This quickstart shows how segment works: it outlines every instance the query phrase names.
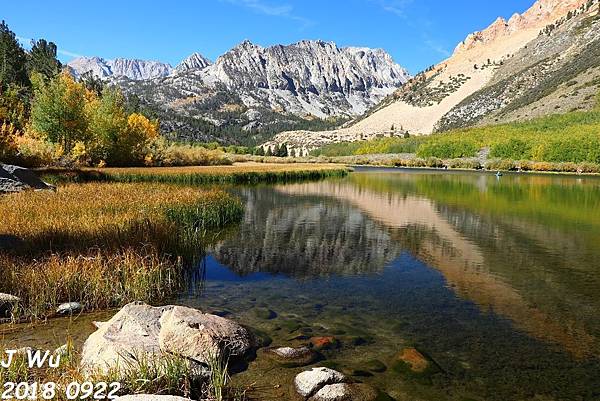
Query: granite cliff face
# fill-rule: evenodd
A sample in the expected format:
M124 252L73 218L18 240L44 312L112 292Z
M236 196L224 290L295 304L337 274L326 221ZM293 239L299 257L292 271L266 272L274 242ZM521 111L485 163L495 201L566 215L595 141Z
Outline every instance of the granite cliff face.
M472 33L462 42L456 47L455 54L470 50L502 38L508 38L514 33L531 29L538 30L543 26L552 22L566 15L570 12L586 4L587 0L539 0L534 3L532 7L522 14L516 13L507 21L500 16L494 23L484 30Z
M539 54L544 53L544 57L561 58L570 64L576 64L581 48L571 49L569 45L557 46L557 33L567 31L566 40L571 45L585 42L586 33L597 29L590 19L597 12L598 0L537 0L525 13L513 15L508 21L499 18L487 28L472 34L459 44L451 57L418 76L353 126L354 131L378 131L389 129L390 124L401 126L412 134L429 134L435 131L444 130L455 126L445 122L447 113L495 83L499 76L514 76L525 70L535 71L540 61ZM544 76L539 70L524 89L535 91L537 84ZM501 99L501 103L512 103L519 95Z
M224 85L229 89L239 91L244 95L275 109L279 108L299 114L310 114L322 118L334 115L358 115L406 82L409 77L408 72L396 64L386 52L380 49L356 48L338 48L335 43L318 41L303 41L287 46L280 45L264 48L248 41L244 41L218 59L215 64L204 71L203 80L207 85ZM252 102L249 98L246 103Z
M248 41L244 41L220 57L212 64L205 58L196 54L183 61L169 76L161 75L152 79L134 80L128 75L112 76L112 81L120 85L128 96L137 98L160 118L163 130L180 139L202 141L216 140L233 143L259 143L279 132L291 129L320 129L333 128L350 118L358 116L403 85L410 77L407 71L395 63L389 54L380 49L356 48L340 48L331 42L303 41L287 46L280 45L264 48Z
M168 76L174 70L170 65L156 61L148 61L144 60L119 58L112 60L108 60L98 57L82 57L73 60L67 64L73 74L77 77L91 71L93 75L105 79L112 77L126 77L133 80L142 80Z

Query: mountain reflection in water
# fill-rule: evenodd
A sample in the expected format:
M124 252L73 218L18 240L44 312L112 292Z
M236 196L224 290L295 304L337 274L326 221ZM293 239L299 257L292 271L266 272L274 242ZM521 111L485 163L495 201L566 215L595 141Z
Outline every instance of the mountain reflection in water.
M600 181L592 178L580 180L571 177L507 176L501 180L481 174L451 174L370 172L356 172L346 179L267 187L238 189L238 193L248 201L245 220L237 232L214 247L213 256L240 276L258 272L287 275L296 279L381 273L394 260L406 251L443 274L447 284L459 296L478 305L482 313L493 312L510 320L516 328L538 339L559 344L576 357L599 356L600 310L600 191Z

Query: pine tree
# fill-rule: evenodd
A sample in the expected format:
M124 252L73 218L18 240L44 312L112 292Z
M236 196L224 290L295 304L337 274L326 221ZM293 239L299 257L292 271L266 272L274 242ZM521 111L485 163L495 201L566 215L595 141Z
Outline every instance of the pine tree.
M101 96L104 89L104 84L100 78L94 75L93 71L89 71L84 73L80 76L80 82L90 91L96 93L96 95ZM137 112L139 108L139 99L136 94L132 95L136 97L138 102L135 106L136 108L131 112Z
M18 86L25 87L30 86L26 68L26 53L17 40L15 35L3 20L0 24L0 89L6 89L9 85L14 84Z
M36 41L32 41L32 47L27 56L27 68L30 73L36 72L42 74L47 79L52 79L59 73L62 65L57 58L57 46L52 42L48 42L42 38Z

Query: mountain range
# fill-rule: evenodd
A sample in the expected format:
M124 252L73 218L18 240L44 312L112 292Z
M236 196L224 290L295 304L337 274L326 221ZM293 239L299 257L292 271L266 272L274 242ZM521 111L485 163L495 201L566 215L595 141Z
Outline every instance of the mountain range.
M322 132L294 131L280 133L263 146L272 148L285 144L294 149L296 154L306 154L311 150L331 142L354 141L380 136L429 134L457 128L525 120L550 114L578 110L588 110L594 107L596 94L600 89L600 20L598 0L538 0L525 13L513 15L508 21L500 17L485 29L472 33L458 45L451 57L419 74L362 116L345 125L344 128Z
M191 55L174 68L168 64L152 61L119 59L107 60L97 57L75 59L67 65L76 77L88 72L122 88L125 94L146 110L160 118L163 130L176 138L186 140L243 143L256 143L288 128L327 128L361 115L412 78L406 70L394 62L390 55L383 50L358 47L339 48L335 43L319 41L302 41L294 44L262 47L246 40L212 62L198 53Z
M451 57L413 77L383 50L354 47L342 48L331 42L303 41L289 45L263 47L245 40L213 62L196 52L175 67L155 61L118 59L106 60L97 57L76 59L67 64L75 76L89 71L110 83L121 87L131 103L161 120L162 130L172 139L240 144L262 144L265 149L287 145L294 154L306 155L313 149L332 142L364 140L382 136L407 135L425 135L457 128L524 120L553 113L592 108L600 85L600 31L599 0L537 0L529 9L508 19L499 18L486 28L468 35L456 48Z

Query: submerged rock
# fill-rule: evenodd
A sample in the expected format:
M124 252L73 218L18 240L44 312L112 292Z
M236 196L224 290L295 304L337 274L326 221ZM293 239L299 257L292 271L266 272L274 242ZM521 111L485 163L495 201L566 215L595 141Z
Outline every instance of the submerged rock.
M57 314L62 315L70 315L79 313L83 311L83 306L81 303L75 302L70 302L66 303L60 304L56 311Z
M0 193L5 192L20 192L27 189L40 190L54 190L54 187L44 182L34 173L31 170L17 166L1 164L0 162Z
M6 318L10 317L12 311L15 305L16 305L20 302L20 298L10 294L0 293L0 318Z
M273 340L272 339L266 332L256 329L252 328L251 332L253 336L255 344L254 344L256 348L262 348L267 347L271 344Z
M382 362L378 360L371 360L367 362L366 362L364 368L371 372L381 373L386 371L387 370L387 366Z
M274 347L266 349L265 351L267 355L285 367L299 367L308 365L315 362L319 359L319 354L313 350L305 346L297 348L287 347Z
M254 312L257 318L265 320L271 320L277 318L277 313L270 309L266 308L258 308L254 310Z
M298 393L305 398L314 395L315 393L326 385L338 383L342 383L346 380L346 376L341 373L329 368L321 367L317 368L314 368L309 371L305 371L297 375L294 381L295 388Z
M310 341L314 348L318 350L330 350L336 348L338 348L340 344L338 340L334 337L330 336L325 336L321 337L311 337Z
M191 368L196 376L206 373L196 367L200 364L208 364L208 359L227 354L235 357L243 355L251 349L251 337L248 331L236 323L217 316L205 314L198 310L179 306L154 307L140 303L131 303L122 308L112 319L100 325L99 329L88 338L83 346L81 364L83 371L88 374L94 372L107 373L110 369L117 368L122 373L132 366L135 367L140 361L151 362L167 355L184 358L192 362Z
M428 368L430 364L427 358L417 350L414 348L406 348L398 355L397 359L408 366L410 370L416 373L420 373L424 372Z

